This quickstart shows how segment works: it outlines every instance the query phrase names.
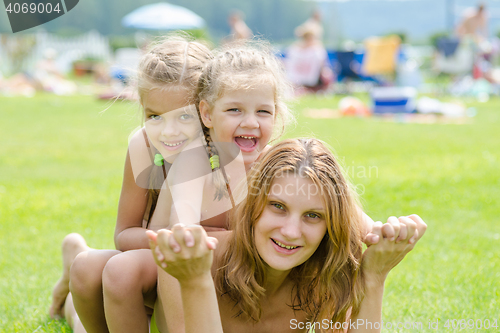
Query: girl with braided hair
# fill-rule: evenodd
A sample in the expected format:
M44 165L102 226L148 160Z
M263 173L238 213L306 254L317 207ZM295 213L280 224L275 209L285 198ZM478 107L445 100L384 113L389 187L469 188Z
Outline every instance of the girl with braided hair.
M180 35L171 35L152 47L141 59L137 74L137 83L139 99L143 113L144 127L131 137L126 159L124 176L114 237L117 250L95 250L88 247L83 237L77 234L70 234L63 240L63 274L53 289L50 313L52 318L65 317L75 332L98 332L117 331L139 332L148 330L148 310L154 303L156 296L157 269L150 253L145 231L168 226L168 220L152 222L161 187L170 165L175 159L176 155L194 141L199 141L201 130L194 105L197 82L206 62L212 58L212 53L206 46Z

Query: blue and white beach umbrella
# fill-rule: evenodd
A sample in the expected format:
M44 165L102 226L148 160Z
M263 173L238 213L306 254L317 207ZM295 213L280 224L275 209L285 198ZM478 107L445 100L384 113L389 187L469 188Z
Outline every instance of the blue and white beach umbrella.
M187 8L163 2L161 3L146 5L139 8L126 15L122 20L122 25L126 27L141 29L162 30L183 30L200 28L205 26L205 20Z

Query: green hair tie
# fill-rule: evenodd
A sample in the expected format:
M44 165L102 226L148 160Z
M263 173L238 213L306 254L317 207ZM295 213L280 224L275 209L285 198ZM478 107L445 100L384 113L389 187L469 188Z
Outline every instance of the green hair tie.
M162 155L160 154L155 154L154 160L154 164L157 166L161 166L164 165L164 159Z
M212 170L216 169L214 168L218 168L220 167L219 160L219 156L217 155L212 155L214 156L210 157L210 162Z

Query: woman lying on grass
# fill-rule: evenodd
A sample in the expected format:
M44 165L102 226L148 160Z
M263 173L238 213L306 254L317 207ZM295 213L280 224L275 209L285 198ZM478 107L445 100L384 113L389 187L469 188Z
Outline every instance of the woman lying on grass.
M362 253L363 228L356 198L333 155L318 139L284 140L270 149L249 175L247 202L239 206L233 220L233 231L214 233L215 237L208 237L201 227L174 226L171 231L148 232L155 259L161 268L158 288L159 298L152 323L151 332L270 332L305 332L314 325L316 332L338 331L348 328L349 332L381 332L366 325L350 325L360 319L365 322L380 323L384 283L389 271L399 263L426 231L426 224L417 216L389 218L387 223L375 222L372 232L378 236L378 241Z

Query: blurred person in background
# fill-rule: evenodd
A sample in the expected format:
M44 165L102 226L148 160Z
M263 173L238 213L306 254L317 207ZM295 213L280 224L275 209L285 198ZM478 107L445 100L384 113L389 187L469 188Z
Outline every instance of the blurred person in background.
M295 35L300 38L307 32L311 34L312 38L317 41L321 42L323 37L323 29L321 21L321 15L319 11L315 10L309 19L295 29Z
M23 73L18 73L9 78L4 78L0 71L0 94L7 96L18 96L33 97L36 92L36 87L35 83L31 80L29 76Z
M458 25L456 31L459 37L462 38L468 36L472 37L477 44L488 37L488 20L486 10L484 4L479 4L475 9L471 8L465 9L463 17L461 21Z
M50 92L60 95L70 95L77 92L77 87L75 83L65 79L63 74L59 69L56 62L57 56L57 51L51 48L44 49L43 58L37 62L35 70L33 74L33 78L36 83L43 91Z
M289 80L294 84L299 87L298 94L303 90L306 92L315 92L327 89L330 84L333 80L333 72L330 66L327 52L322 42L318 37L322 34L322 28L320 32L317 26L306 22L294 30L299 39L289 47L286 53L285 64Z
M484 78L491 83L497 83L500 78L498 74L494 72L494 67L492 63L493 58L498 52L498 41L496 44L494 38L490 40L488 32L488 13L487 15L485 4L481 3L475 8L469 8L464 11L463 19L458 25L456 31L460 38L461 42L469 40L472 41L472 48L474 56L474 63L472 73L474 79Z
M231 29L230 35L232 40L244 40L252 38L253 34L252 30L248 27L244 21L244 15L241 11L233 10L228 18L228 22Z

